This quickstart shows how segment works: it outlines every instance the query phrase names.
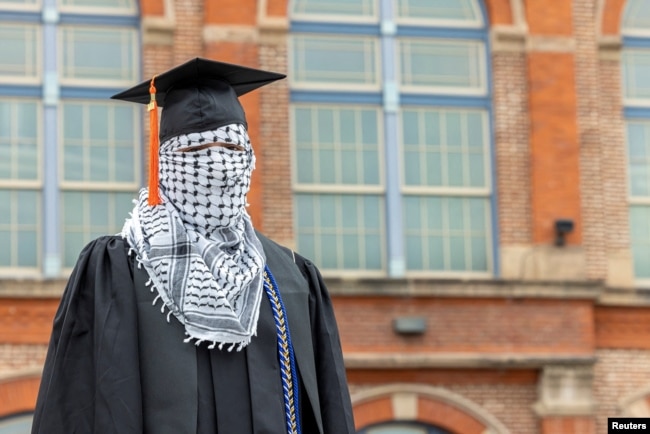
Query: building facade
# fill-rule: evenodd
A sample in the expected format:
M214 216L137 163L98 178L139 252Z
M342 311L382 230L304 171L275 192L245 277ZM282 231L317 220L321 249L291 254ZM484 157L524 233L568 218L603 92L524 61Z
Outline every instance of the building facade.
M286 73L289 78L242 97L258 161L249 200L256 228L317 262L331 292L339 324L358 432L365 434L606 434L607 417L650 415L650 1L641 0L239 0L0 0L0 231L0 433L28 429L54 313L72 266L83 245L98 235L118 232L143 179L146 135L143 108L108 100L110 95L196 56Z

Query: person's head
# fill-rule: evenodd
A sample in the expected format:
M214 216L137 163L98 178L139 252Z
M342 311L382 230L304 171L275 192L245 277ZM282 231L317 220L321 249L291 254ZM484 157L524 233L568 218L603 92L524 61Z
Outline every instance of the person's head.
M151 117L150 124L152 139L149 190L150 204L155 205L161 202L150 199L156 196L159 185L164 196L178 204L183 204L189 201L201 207L206 204L196 202L195 197L218 194L227 202L239 202L246 194L250 185L250 174L254 166L254 156L247 130L247 120L238 96L285 77L281 74L200 58L195 58L136 86L113 96L112 98L149 105ZM159 130L157 119L157 106L162 107ZM226 188L238 190L225 192Z

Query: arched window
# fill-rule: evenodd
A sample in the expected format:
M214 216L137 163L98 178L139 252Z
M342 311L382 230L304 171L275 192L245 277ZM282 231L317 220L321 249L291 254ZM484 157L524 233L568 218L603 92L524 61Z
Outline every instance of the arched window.
M422 1L418 0L293 0L290 5L291 33L289 56L291 97L291 133L294 165L293 178L296 238L298 250L318 263L325 274L378 276L429 275L483 277L493 273L491 146L490 118L491 98L488 76L487 30L484 11L477 0Z
M33 416L33 414L25 414L13 415L6 417L0 419L0 434L28 434L31 432L31 428Z
M624 11L622 27L623 41L623 49L621 61L623 92L623 100L625 108L625 119L628 172L628 195L630 222L630 235L635 277L638 283L644 286L650 285L650 270L647 261L650 256L650 3L642 0L628 0Z
M137 0L0 0L0 148L0 246L0 274L58 276L67 268L73 266L83 245L98 235L118 232L139 184L140 160L137 145L140 141L138 108L108 100L109 96L138 80L140 76L139 10Z
M441 428L414 422L387 422L367 427L358 432L358 434L451 434L450 432Z

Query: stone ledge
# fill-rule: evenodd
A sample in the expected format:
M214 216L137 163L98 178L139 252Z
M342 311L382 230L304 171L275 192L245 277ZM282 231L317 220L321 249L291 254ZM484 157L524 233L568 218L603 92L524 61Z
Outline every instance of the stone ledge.
M330 277L325 279L330 294L340 296L357 296L361 295L374 296L425 296L448 297L477 298L543 298L566 299L582 299L597 300L604 289L601 282L550 282L540 281L536 282L499 279L481 279L471 280L430 278L432 279L418 278L395 279L381 278L334 278Z
M64 278L56 279L12 279L2 278L0 281L0 298L60 298L64 290L68 280Z
M346 369L400 369L433 368L508 368L512 369L539 368L550 365L559 365L576 366L593 365L596 361L596 357L592 355L572 354L553 355L543 354L509 354L461 353L442 353L438 354L426 353L404 354L405 353L344 352L344 358Z

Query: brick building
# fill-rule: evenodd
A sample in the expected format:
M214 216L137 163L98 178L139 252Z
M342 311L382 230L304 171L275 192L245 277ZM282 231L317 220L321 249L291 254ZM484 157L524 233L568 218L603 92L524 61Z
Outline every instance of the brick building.
M288 79L243 97L258 161L249 202L257 228L315 260L323 272L334 301L343 343L357 426L360 433L605 434L607 416L650 416L650 85L650 1L644 0L444 0L220 0L0 0L0 221L0 434L28 428L53 316L67 277L81 247L97 235L117 232L142 181L145 131L141 109L107 100L109 95L197 55L287 73Z

